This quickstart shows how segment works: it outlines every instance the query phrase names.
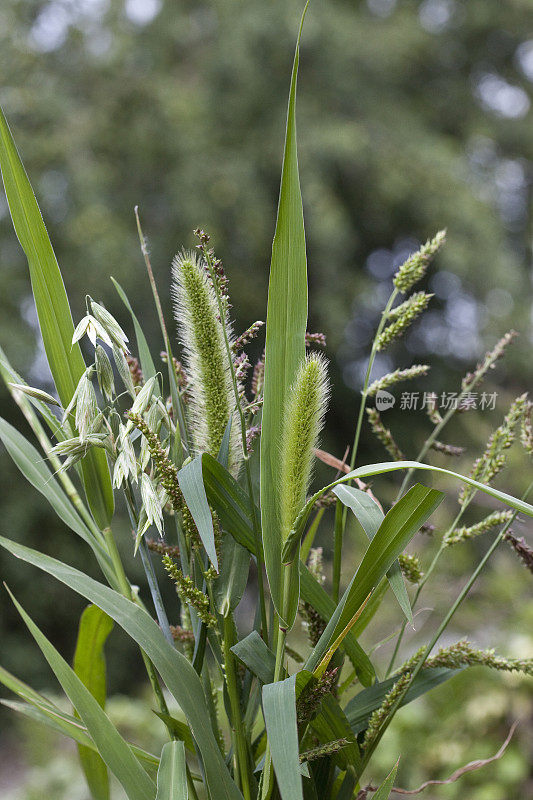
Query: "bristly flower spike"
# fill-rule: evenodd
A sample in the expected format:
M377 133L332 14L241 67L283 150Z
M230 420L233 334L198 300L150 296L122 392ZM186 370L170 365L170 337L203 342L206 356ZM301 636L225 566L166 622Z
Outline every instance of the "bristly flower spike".
M311 479L314 453L323 424L329 391L325 358L315 354L303 360L289 395L284 415L282 441L280 454L281 466L280 504L283 541L288 536L295 518L305 503L307 493Z
M397 289L404 293L408 292L412 287L423 278L432 259L444 244L446 236L446 231L442 229L433 239L426 242L418 251L413 254L402 264L394 277L394 284Z
M218 453L229 418L233 415L230 441L229 468L233 475L238 475L242 457L240 427L236 418L235 401L230 364L225 344L223 324L231 346L234 340L228 319L220 319L215 291L195 253L184 252L175 257L173 264L173 288L175 315L179 328L180 338L184 347L189 383L189 403L192 435L195 453L207 452L216 457Z

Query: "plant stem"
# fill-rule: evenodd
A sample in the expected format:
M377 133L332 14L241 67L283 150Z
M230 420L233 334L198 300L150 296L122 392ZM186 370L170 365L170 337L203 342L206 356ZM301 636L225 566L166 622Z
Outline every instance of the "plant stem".
M379 337L382 332L399 291L398 289L394 288L382 313L373 341L364 379L358 416L350 460L350 470L354 469L356 460L368 394L371 373L376 357ZM334 566L333 571L335 581L340 574L340 564L342 553L342 544L347 521L348 508L337 499L336 504L335 529L335 543ZM338 522L338 514L342 513L342 521ZM337 585L337 597L336 602L338 602L339 588Z
M171 345L153 272L144 235L142 230L137 205L134 210L141 248L147 271L158 316L168 361L168 370L173 409L176 415L176 445L180 462L179 467L183 460L183 444L187 445L187 433L181 400L179 396L178 383L173 357Z
M237 768L241 783L241 787L245 800L251 800L248 749L243 725L241 704L240 702L235 663L235 658L231 650L234 643L234 623L232 618L229 614L223 618L223 647L226 683L231 708L232 726L235 735Z

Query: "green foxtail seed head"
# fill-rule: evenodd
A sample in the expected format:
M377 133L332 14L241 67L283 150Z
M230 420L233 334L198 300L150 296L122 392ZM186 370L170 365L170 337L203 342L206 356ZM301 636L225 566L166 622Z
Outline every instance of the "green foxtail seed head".
M230 442L229 469L234 475L238 473L242 456L239 425L235 408L235 400L230 364L225 343L223 326L224 324L230 345L234 342L228 318L220 319L215 293L195 252L184 252L175 257L173 264L173 287L175 315L179 328L180 338L184 348L189 382L189 405L193 443L196 452L207 452L216 457L218 453L229 418L233 414Z
M289 393L284 416L281 450L280 505L283 542L287 538L297 514L304 505L311 478L314 452L323 423L329 393L325 359L315 353L304 360Z

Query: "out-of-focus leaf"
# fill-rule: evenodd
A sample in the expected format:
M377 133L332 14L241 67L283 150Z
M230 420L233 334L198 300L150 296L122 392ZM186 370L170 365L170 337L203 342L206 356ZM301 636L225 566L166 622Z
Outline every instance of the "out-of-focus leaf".
M203 481L202 466L202 454L200 454L191 461L183 466L178 473L178 481L186 503L190 511L207 554L218 573L218 559L215 546L212 515L209 506Z
M155 793L155 786L132 752L128 745L111 722L99 704L72 669L34 623L11 593L10 594L16 607L68 697L78 712L104 761L123 786L129 800L153 800Z
M371 541L377 532L384 518L384 514L374 500L366 493L355 487L340 484L332 490L342 503L350 508L360 523L368 537ZM396 561L387 573L387 578L402 610L408 621L412 621L412 611L403 576L398 561Z
M213 733L203 688L199 677L186 657L168 643L158 625L146 611L108 587L101 584L77 570L39 552L0 537L0 545L13 554L53 576L103 610L121 626L149 657L170 691L177 701L186 717L202 757L206 781L212 793L222 800L242 800L242 795L230 776Z
M73 665L75 673L97 701L101 707L105 708L106 692L106 665L104 651L104 645L113 627L113 621L96 606L90 605L84 611L81 616ZM81 763L90 790L94 800L109 800L109 782L106 764L100 755L79 744L78 749Z
M296 709L296 675L292 675L285 680L263 685L263 711L272 761L280 793L282 800L303 800L302 777L299 768L299 750Z
M28 260L33 293L47 358L62 405L66 408L86 367L78 343L72 344L74 328L68 300L60 270L35 197L17 150L4 114L0 108L0 165L7 199L16 234ZM113 514L114 503L109 470L104 452L99 450L90 450L82 462L85 489L88 501L96 521L101 528L108 525Z
M50 700L37 692L0 666L0 683L27 702L22 703L1 699L0 703L45 725L83 745L91 748L97 753L96 746L88 734L86 726L78 719L60 709ZM157 770L159 758L136 746L129 744L132 751L150 771Z
M162 750L160 764L157 776L157 789L156 800L187 800L188 796L188 788L187 784L185 751L183 742L179 741L166 742Z
M393 507L385 517L378 531L369 544L359 568L352 579L321 637L305 665L307 669L314 670L330 645L342 631L404 549L410 540L443 500L443 493L417 484L408 491Z
M283 618L282 603L282 534L279 514L281 481L280 468L280 440L287 397L299 367L305 357L305 335L307 323L307 269L304 221L299 178L295 111L300 37L305 13L304 9L295 52L288 106L285 144L276 227L273 243L268 296L261 442L260 481L263 544L266 569L274 604L279 615ZM291 627L297 609L298 597L292 591L285 621ZM297 567L295 576L291 573L291 587L298 579Z

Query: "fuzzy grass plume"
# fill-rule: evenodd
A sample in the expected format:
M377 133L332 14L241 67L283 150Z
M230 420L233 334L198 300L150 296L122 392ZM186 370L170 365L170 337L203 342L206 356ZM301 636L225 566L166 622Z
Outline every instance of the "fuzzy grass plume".
M325 359L314 353L305 359L300 368L289 396L284 418L281 451L281 514L283 538L285 540L298 513L305 503L307 493L311 479L314 452L323 423L329 393Z
M174 307L180 338L184 348L189 385L189 408L192 437L195 453L207 452L216 457L220 447L229 418L233 416L232 428L230 438L229 467L234 476L238 473L242 456L231 374L231 367L225 345L223 326L225 324L229 342L234 343L229 319L220 319L215 292L195 252L181 252L173 261L173 283Z

